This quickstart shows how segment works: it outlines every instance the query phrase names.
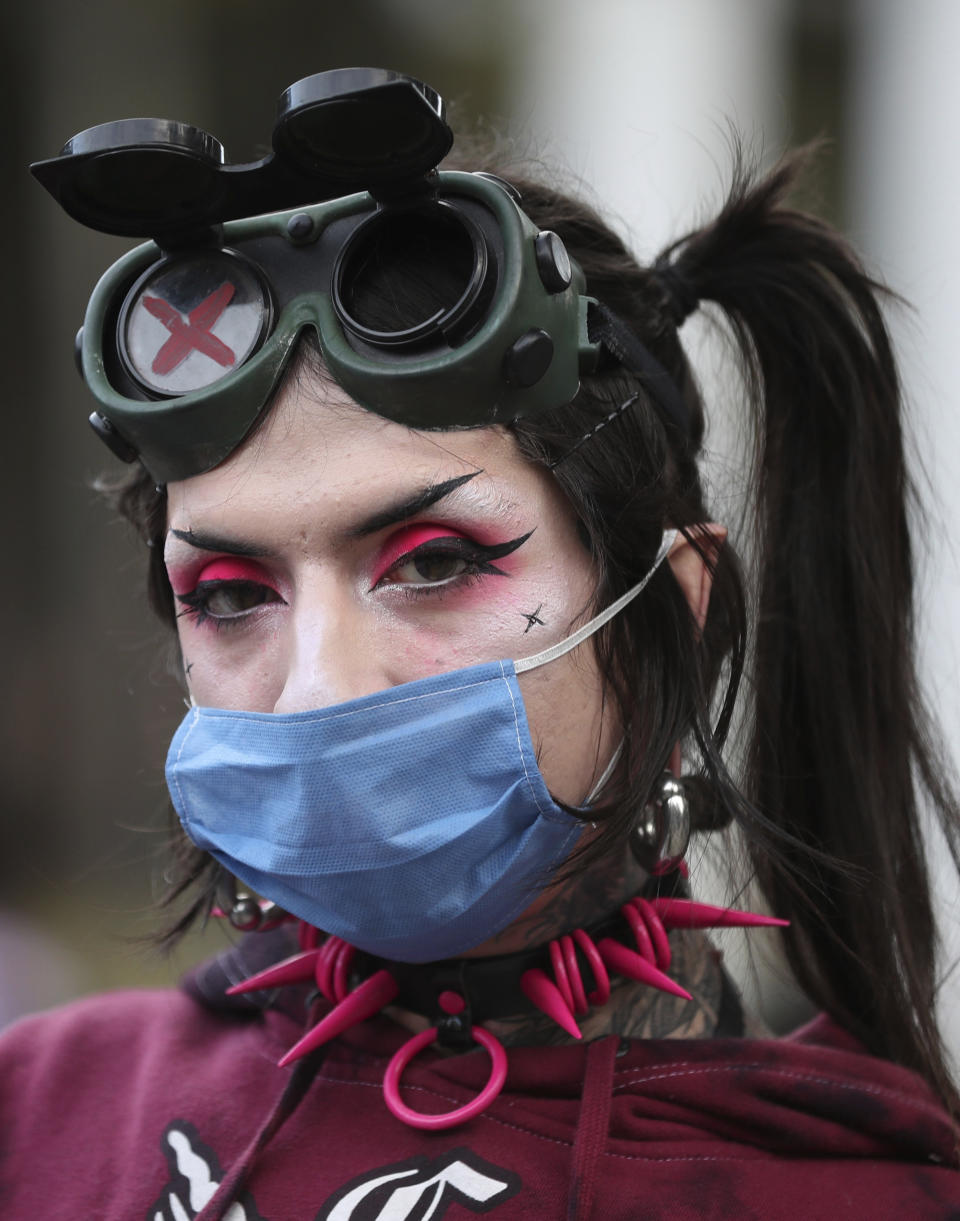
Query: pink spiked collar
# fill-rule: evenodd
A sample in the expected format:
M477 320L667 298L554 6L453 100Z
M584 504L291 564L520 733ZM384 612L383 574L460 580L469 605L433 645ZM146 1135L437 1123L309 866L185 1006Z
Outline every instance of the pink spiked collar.
M667 974L672 961L668 935L670 930L787 925L787 920L695 902L683 897L633 897L613 917L587 929L577 929L533 950L487 958L457 959L425 964L403 964L376 958L298 921L300 952L226 989L229 997L312 983L333 1007L278 1061L280 1066L289 1065L392 1004L431 1018L430 1029L412 1037L393 1056L384 1078L385 1104L398 1119L419 1129L451 1128L484 1111L499 1093L506 1078L506 1052L499 1040L479 1023L539 1010L575 1039L583 1038L576 1020L609 1000L611 973L687 999L691 995ZM412 1057L431 1043L462 1052L479 1043L490 1054L492 1069L487 1085L471 1102L451 1112L433 1116L411 1110L400 1097L400 1078Z

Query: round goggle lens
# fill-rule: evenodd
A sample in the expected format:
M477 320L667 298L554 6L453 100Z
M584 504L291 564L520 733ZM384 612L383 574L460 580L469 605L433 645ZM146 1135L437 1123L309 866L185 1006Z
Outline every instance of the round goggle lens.
M435 335L450 320L458 317L482 284L485 271L485 251L455 211L439 208L426 210L386 212L363 226L345 250L336 272L335 297L341 319L349 328L369 341L388 345L412 342Z
M272 312L268 291L254 267L227 251L215 251L169 259L151 269L133 287L122 310L118 327L119 353L132 376L151 393L167 396L186 394L200 390L239 368L255 351L268 330Z

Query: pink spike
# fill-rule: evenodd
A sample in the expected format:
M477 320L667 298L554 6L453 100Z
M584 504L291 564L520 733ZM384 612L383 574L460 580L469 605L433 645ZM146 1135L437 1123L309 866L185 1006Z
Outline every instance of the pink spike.
M299 921L298 936L300 945L302 950L314 949L318 947L320 936L320 930L309 924L304 920Z
M348 982L349 970L356 953L356 947L342 940L333 967L332 976L334 996L337 1002L343 1001L349 993Z
M672 952L664 925L658 913L647 900L638 896L634 901L637 909L643 918L653 943L655 965L664 972L669 970L672 959Z
M691 995L668 976L647 962L638 954L610 938L603 938L597 946L600 955L607 967L621 974L653 987L688 1000L692 1000Z
M270 967L227 989L225 994L230 995L240 994L288 984L305 982L313 979L318 951L310 950L295 955Z
M790 922L779 918L675 898L656 898L650 901L667 929L677 928L696 929L728 927L747 927L788 926Z
M218 906L211 907L210 915L215 918L228 919L228 913Z
M650 933L639 909L631 902L622 906L621 913L629 925L636 941L636 951L645 961L656 966L656 955Z
M317 985L324 997L332 1002L339 1000L334 991L332 977L332 968L335 957L343 941L334 935L328 935L318 955L316 963L316 979Z
M284 1055L278 1063L278 1067L284 1067L354 1026L374 1016L395 998L399 990L398 984L388 970L381 969L351 992Z
M553 982L559 991L565 1006L572 1013L574 1009L574 1002L573 993L559 941L555 939L550 942L548 947L554 979Z
M575 1015L579 1016L587 1013L589 1009L579 965L576 958L574 942L570 935L565 935L560 938L560 944L569 982L573 997L573 1003L572 1007Z
M610 988L609 975L592 939L584 930L580 928L573 930L573 937L587 959L594 974L596 988L587 998L591 1005L604 1005L610 997Z
M547 1016L553 1020L574 1038L581 1039L582 1035L571 1011L560 991L540 968L532 968L523 973L520 980L521 989L530 1001Z

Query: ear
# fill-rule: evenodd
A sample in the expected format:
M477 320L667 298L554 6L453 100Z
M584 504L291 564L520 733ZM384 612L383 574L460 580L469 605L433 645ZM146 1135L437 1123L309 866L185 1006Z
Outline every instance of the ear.
M667 557L674 576L683 592L698 626L702 629L706 619L712 584L712 574L697 548L683 535L678 535ZM698 541L700 548L713 560L726 540L727 532L725 527L716 523L699 523L691 531Z

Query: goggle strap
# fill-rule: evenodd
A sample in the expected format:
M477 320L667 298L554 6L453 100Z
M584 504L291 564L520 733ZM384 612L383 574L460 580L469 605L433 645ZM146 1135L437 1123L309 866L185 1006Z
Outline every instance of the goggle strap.
M599 341L623 366L640 377L655 406L664 420L680 429L684 435L689 435L690 423L689 408L672 377L621 318L602 302L592 303L588 322L590 338Z

